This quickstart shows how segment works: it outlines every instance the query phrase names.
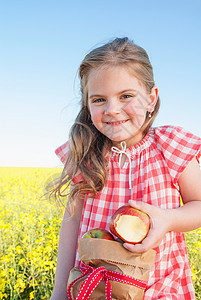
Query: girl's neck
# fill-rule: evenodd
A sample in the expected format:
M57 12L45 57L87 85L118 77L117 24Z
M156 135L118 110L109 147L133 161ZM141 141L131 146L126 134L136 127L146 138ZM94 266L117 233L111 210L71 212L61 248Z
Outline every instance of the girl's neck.
M124 140L124 141L126 144L126 148L129 148L133 146L138 144L141 140L143 140L146 135L147 134L143 132L139 132L136 136L133 136L133 138L126 140ZM118 147L116 148L121 148L121 142L123 141L119 141L117 142L112 142L113 146Z

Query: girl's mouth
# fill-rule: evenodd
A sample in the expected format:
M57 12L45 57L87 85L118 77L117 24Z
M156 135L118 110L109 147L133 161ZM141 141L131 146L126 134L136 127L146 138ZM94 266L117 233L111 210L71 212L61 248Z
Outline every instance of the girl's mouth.
M119 121L109 122L104 122L107 124L113 126L117 126L125 123L129 120L123 120Z

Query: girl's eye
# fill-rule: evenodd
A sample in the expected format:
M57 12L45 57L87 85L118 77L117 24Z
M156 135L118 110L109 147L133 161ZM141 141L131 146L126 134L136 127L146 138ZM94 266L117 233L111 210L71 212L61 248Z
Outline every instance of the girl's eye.
M132 94L124 94L126 95L122 95L121 98L125 99L129 99L135 96L131 95Z
M93 98L92 103L100 103L104 101L104 99L102 98L96 98L98 99L94 99Z

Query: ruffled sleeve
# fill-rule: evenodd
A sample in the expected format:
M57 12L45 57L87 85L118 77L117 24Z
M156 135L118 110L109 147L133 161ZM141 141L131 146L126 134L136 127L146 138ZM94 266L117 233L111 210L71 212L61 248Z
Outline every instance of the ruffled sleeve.
M199 159L201 151L201 138L198 137L180 127L166 126L156 128L155 133L155 137L158 149L159 147L166 162L169 172L174 184L177 184L178 179L181 174L184 170L190 161L195 157L196 157L199 163Z
M63 164L65 164L66 161L70 151L69 144L69 142L66 142L55 150L55 153ZM79 171L78 171L75 177L72 179L73 183L76 183L84 179L82 173Z
M65 164L69 151L69 144L70 143L66 142L55 150L55 153L59 158L62 163Z

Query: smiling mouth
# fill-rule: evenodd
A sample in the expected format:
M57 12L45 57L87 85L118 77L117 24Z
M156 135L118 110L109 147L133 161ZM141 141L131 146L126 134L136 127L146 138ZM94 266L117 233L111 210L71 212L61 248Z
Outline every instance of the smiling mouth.
M104 122L107 124L113 126L117 126L125 123L129 120L123 120L119 121L109 122Z

